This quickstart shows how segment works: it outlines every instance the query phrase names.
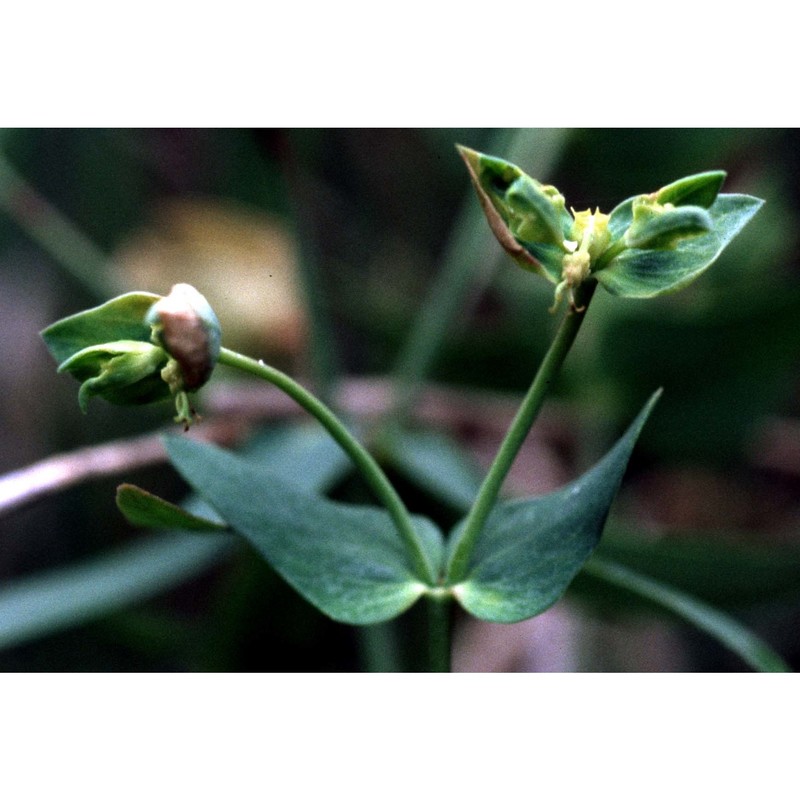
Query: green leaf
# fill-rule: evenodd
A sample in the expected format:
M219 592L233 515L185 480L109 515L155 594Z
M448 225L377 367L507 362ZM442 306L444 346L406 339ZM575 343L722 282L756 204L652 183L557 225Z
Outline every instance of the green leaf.
M203 573L234 551L237 540L229 535L191 535L184 533L157 533L147 538L71 565L8 581L0 589L0 648L12 647L42 636L98 619L161 594ZM266 460L297 486L309 491L323 491L343 475L350 466L349 460L328 435L318 427L304 425L269 430L247 445L243 453L255 463ZM197 515L214 514L207 504L195 497L186 503L188 510Z
M149 492L131 484L124 483L117 487L116 500L117 506L129 522L137 527L169 528L192 531L219 531L228 529L227 524L193 514Z
M694 280L717 259L724 249L749 221L764 202L748 195L719 195L709 211L713 225L712 231L680 242L673 250L654 250L626 249L593 274L610 293L624 297L647 298L679 289ZM631 224L633 198L618 206L612 213L609 223L612 239L618 239Z
M369 624L389 620L406 610L428 589L414 574L401 540L388 513L374 508L347 505L296 489L270 470L211 445L176 437L166 437L165 444L173 464L188 482L306 599L335 620L351 624ZM419 518L414 520L432 564L441 565L443 546L440 532L430 521Z
M584 570L588 573L655 602L682 617L710 635L737 654L755 670L767 672L784 672L791 671L783 659L758 637L728 616L678 590L642 575L614 562L594 557L585 564Z
M51 325L40 333L57 363L61 364L69 358L85 348L121 340L132 340L150 343L151 327L145 321L145 316L150 307L162 297L158 295L140 292L132 292L117 297L97 307L69 316Z
M523 620L543 612L560 598L598 543L612 502L616 494L636 440L660 393L660 389L651 398L620 440L594 468L561 490L541 497L502 502L491 513L473 551L466 578L452 589L454 594L465 610L484 620L509 623ZM454 551L457 535L452 537L450 552Z

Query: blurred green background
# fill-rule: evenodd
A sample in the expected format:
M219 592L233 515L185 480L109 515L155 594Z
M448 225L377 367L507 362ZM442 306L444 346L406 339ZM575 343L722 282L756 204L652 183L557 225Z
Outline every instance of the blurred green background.
M533 176L557 186L576 210L597 206L608 212L620 201L694 172L723 168L729 175L723 191L756 194L768 203L712 269L684 291L652 301L619 300L600 292L510 489L531 492L549 489L594 463L657 386L666 390L640 441L607 530L605 552L722 607L757 631L796 667L800 657L800 399L796 375L800 360L798 237L798 131L745 129L467 129L163 130L5 130L0 141L0 473L15 471L54 454L164 428L169 408L119 409L94 401L86 417L77 409L77 384L56 371L37 333L50 322L132 289L166 293L175 282L190 282L205 293L221 318L225 345L274 362L324 392L337 385L346 397L351 378L399 375L448 390L433 417L468 461L485 466L499 437L496 422L527 385L554 331L551 285L515 267L491 238L454 147L457 142L513 160ZM113 506L114 487L124 478L180 500L184 489L168 466L156 465L90 481L8 511L0 519L0 668L6 671L346 670L416 666L406 635L417 622L413 612L396 625L366 635L322 618L244 547L168 542L147 557L148 535L129 527ZM582 576L563 602L539 619L514 626L488 626L457 619L456 667L478 670L741 670L744 666L711 640ZM396 471L414 509L453 521L458 502ZM197 402L206 424L213 424L230 377L222 374ZM247 427L247 438L279 433L286 422L266 419ZM421 312L429 331L446 330L442 341L415 343ZM339 497L357 499L361 488L344 478L330 488ZM55 613L66 586L83 588L61 616ZM122 577L136 585L153 582L153 590L137 597ZM96 585L105 585L106 600L92 594Z

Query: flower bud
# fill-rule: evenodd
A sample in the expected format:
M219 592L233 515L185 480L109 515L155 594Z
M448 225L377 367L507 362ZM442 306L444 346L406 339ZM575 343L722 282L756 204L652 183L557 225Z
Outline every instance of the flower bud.
M203 296L191 286L180 284L175 286L167 297L138 292L124 294L97 307L60 320L42 331L43 340L63 371L70 372L80 381L79 404L85 413L90 397L99 396L115 404L136 404L153 402L173 397L178 414L176 418L188 427L195 415L186 393L196 390L207 381L218 359L220 351L220 327L216 316Z
M122 405L129 404L144 404L168 398L171 391L160 375L169 358L164 350L150 343L128 340L122 340L81 349L58 367L58 372L68 372L81 382L79 393L79 404L82 411L86 412L89 399L94 396L99 396L111 403Z
M588 209L580 212L573 212L574 222L570 231L570 240L579 244L581 250L586 251L592 261L596 260L609 244L610 240L610 232L608 228L609 215L600 212L598 207L594 213Z
M556 286L553 306L550 310L552 314L557 308L564 293L568 292L570 308L576 311L583 311L583 307L578 307L575 302L575 289L589 277L593 262L604 252L610 241L610 233L608 229L609 215L600 212L598 207L594 213L589 210L578 212L573 211L574 221L570 230L570 238L564 244L568 251L562 258L561 280Z

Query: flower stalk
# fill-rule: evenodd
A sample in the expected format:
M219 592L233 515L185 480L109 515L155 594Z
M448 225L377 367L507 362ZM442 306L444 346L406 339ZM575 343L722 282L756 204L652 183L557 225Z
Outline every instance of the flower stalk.
M286 374L271 366L223 347L220 351L219 363L243 371L274 385L294 400L323 426L351 459L376 496L382 503L390 515L410 557L412 569L419 578L433 585L438 578L432 565L428 562L407 508L384 472L370 453L324 403Z
M538 370L529 389L512 422L493 462L483 481L475 501L466 519L457 544L452 554L447 572L449 585L454 585L465 578L469 568L469 559L486 520L494 506L506 477L542 406L543 402L579 332L596 287L596 282L590 281L581 284L575 297L583 311L571 308L565 313L555 337Z

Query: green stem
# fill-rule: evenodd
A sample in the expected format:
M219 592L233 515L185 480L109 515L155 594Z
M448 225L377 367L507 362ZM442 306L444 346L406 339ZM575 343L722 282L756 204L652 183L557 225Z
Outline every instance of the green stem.
M428 664L430 672L451 672L451 626L450 622L451 600L449 596L429 595L426 599L428 615Z
M437 577L425 556L418 534L414 528L410 515L403 502L379 465L365 448L326 405L286 374L264 363L242 355L223 347L220 352L219 363L241 370L272 384L284 392L321 423L355 464L379 500L384 504L396 527L410 557L415 574L422 580L434 585Z
M365 671L371 673L393 673L402 671L400 652L395 620L391 620L383 623L361 626L357 630L358 642L362 666Z
M448 583L452 585L462 580L466 574L470 557L483 526L496 501L503 483L540 410L546 395L575 339L584 319L596 286L594 281L583 283L576 292L575 305L584 308L582 312L568 310L550 347L514 419L482 484L475 501L465 521L463 530L452 556L448 572Z

